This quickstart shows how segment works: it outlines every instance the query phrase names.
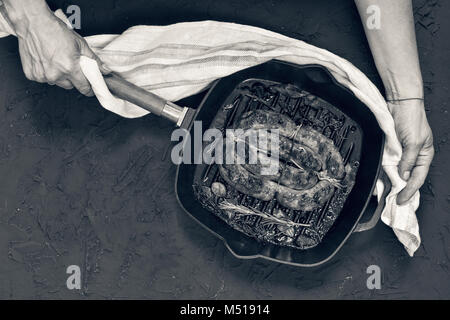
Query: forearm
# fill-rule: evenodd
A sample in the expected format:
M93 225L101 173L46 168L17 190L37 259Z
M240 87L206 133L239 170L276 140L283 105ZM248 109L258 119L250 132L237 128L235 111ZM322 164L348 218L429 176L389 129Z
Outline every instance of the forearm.
M30 28L31 25L34 24L39 23L39 21L43 21L51 14L51 10L48 7L45 0L2 0L4 5L4 9L2 13L7 16L8 19L11 26L19 37L25 35Z
M423 98L423 82L420 69L416 40L411 0L355 0L375 62L378 71L385 87L387 99ZM370 15L367 12L367 8L371 5L376 5L380 10L380 28L369 29L366 22Z

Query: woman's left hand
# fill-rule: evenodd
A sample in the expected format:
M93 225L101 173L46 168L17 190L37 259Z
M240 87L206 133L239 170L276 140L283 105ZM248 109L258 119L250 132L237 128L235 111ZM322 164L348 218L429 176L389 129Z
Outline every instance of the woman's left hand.
M400 192L397 198L397 203L401 205L408 201L424 183L434 156L433 135L426 116L423 100L405 100L388 103L388 107L394 119L396 131L398 137L402 145L403 149L402 157L399 166L399 174L407 183L406 187Z

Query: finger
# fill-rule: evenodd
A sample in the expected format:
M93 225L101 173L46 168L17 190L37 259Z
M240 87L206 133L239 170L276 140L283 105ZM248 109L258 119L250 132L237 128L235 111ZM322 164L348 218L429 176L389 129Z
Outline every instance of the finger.
M74 73L70 79L69 79L75 88L81 93L86 96L90 97L94 96L91 86L88 81L85 77L80 68L78 68L78 70Z
M434 147L432 143L432 137L430 134L430 138L426 140L425 144L420 151L414 168L405 188L400 192L397 198L397 204L403 204L408 201L423 184L424 183L434 156Z
M397 204L402 205L409 201L420 188L424 183L429 170L429 166L416 166L413 170L405 188L398 194L397 199Z
M92 59L96 60L97 63L100 70L103 75L107 75L112 72L100 59L89 47L86 43L83 43L81 49L81 55L85 56Z
M60 87L64 89L69 90L73 89L74 86L73 85L69 80L59 80L61 81L57 81L55 84Z
M403 152L402 157L399 164L399 173L403 180L408 180L410 176L412 170L416 163L420 148L417 146L408 146L408 145L404 148Z

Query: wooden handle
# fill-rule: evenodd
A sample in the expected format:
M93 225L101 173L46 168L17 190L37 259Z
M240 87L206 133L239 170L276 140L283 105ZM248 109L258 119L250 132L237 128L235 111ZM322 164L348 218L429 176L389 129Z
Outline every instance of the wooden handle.
M154 114L160 116L162 115L164 108L167 102L166 100L135 85L129 82L118 75L113 73L105 76L104 78L107 85L110 91L117 97L130 102L149 111Z

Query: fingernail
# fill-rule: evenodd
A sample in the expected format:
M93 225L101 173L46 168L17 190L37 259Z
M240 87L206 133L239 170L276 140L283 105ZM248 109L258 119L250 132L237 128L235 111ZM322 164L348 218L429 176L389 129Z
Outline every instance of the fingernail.
M411 172L409 171L405 171L402 176L402 179L406 181L407 180L411 177L410 176Z

